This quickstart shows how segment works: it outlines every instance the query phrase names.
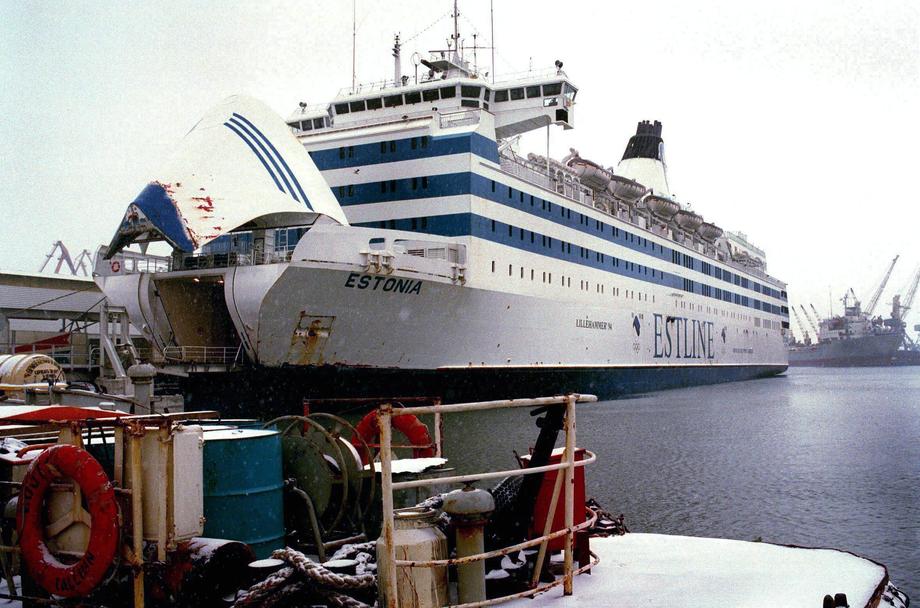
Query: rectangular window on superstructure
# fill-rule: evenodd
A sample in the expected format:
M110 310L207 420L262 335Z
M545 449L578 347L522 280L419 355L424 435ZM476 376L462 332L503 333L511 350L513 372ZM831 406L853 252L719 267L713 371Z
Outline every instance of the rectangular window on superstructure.
M543 84L543 95L546 96L559 95L562 90L562 83Z
M391 140L390 142L389 140L389 152L391 153L396 152L397 143L395 140Z
M429 139L430 137L426 135L427 136L423 136L420 138L421 148L425 150L428 146Z
M345 148L343 147L339 147L338 152L339 150L339 157L340 159L344 159L345 157Z
M402 95L391 95L383 98L385 107L387 108L400 106L403 104L403 100Z
M493 259L491 262L491 270L493 274L495 271L495 262Z
M347 154L348 158L353 158L354 156L354 146L348 146L347 150Z
M530 98L541 97L541 90L539 85L534 86L530 86L526 87L526 95L528 99Z
M324 119L322 118L315 118L317 119L313 119L313 128L315 129L319 129L324 127Z
M396 180L389 180L389 191L392 192L396 192Z
M509 185L508 190L508 196L509 200L513 195L513 191L511 187Z
M456 97L456 86L447 86L440 88L440 95L441 99L445 99L452 98Z
M411 230L417 230L418 224L417 218L412 218L411 221Z
M429 178L428 176L424 176L421 178L422 182L422 187L423 189L427 189L429 185Z
M491 180L491 191L494 192L496 191L496 182L493 180Z
M345 114L349 113L349 107L348 103L339 103L334 105L335 113L338 115Z
M410 141L410 147L413 151L414 150L417 148L417 138L413 137Z
M512 276L512 266L513 265L509 264L508 269L508 275L511 276Z
M338 189L338 195L340 199L344 197L345 195L345 186L339 186Z
M475 108L479 108L481 103L477 100L465 99L461 99L461 107Z
M513 227L510 225L508 225L508 236L511 237L513 236Z
M525 232L523 228L520 228L519 231L520 240L524 240L524 232Z
M491 228L492 232L495 232L496 230L496 223L494 219L492 219L491 222Z
M387 151L387 142L385 141L381 141L380 144L380 153L384 155Z
M366 99L366 106L368 110L374 110L381 109L383 105L382 99L379 98Z
M507 101L509 97L509 90L499 90L494 92L493 101L497 103Z
M353 184L349 184L347 188L347 196L353 196L354 194L354 186Z
M414 92L409 92L404 95L406 105L407 104L415 104L421 102L421 96L420 92L416 91Z
M461 85L461 96L468 98L479 98L481 91L481 87L477 86L465 85Z
M535 198L533 195L530 195L530 204L532 207L534 206Z
M411 181L411 184L412 190L416 190L418 187L418 179L417 177L413 177Z
M520 191L519 194L519 202L523 203L524 201L524 195L523 191Z
M421 228L423 229L427 229L428 225L428 217L424 217L422 218L421 219Z
M439 99L438 90L436 89L427 89L422 92L422 97L424 101L429 102L436 101Z
M523 88L516 88L510 90L510 94L511 100L522 100L525 96Z
M358 112L366 110L366 105L364 99L359 101L354 101L349 103L349 108L351 112Z
M387 182L380 182L380 189L381 193L386 193L387 191Z

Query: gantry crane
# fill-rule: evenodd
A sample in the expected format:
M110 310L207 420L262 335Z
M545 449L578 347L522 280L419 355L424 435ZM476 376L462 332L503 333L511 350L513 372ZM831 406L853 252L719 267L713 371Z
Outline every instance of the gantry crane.
M814 332L816 337L819 335L819 332L817 324L810 316L804 306L800 304L800 308L804 315L807 320L811 326Z
M803 342L807 344L810 340L809 334L807 329L805 325L802 321L794 305L791 309L794 315L795 320L803 336Z
M873 313L881 297L883 291L890 277L894 267L900 255L896 255L891 262L886 272L876 290L870 299L865 311L867 316L871 316Z

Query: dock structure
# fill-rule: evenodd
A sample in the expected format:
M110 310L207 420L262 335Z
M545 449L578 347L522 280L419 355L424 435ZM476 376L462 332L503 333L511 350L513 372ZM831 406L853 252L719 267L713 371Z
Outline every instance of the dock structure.
M91 278L58 276L7 271L0 273L0 354L15 354L42 353L53 357L65 371L91 372L99 368L99 352L98 325L105 302L105 297Z

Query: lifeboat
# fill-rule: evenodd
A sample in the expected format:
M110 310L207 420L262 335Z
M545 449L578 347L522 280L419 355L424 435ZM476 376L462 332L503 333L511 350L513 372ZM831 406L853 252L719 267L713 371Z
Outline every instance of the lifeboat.
M704 241L711 242L722 236L724 230L713 224L708 222L704 222L697 228L697 232Z
M580 180L582 184L593 190L604 190L610 182L612 177L611 173L599 165L586 159L581 158L576 150L570 148L570 154L564 158L564 163Z
M653 194L644 199L645 206L656 216L668 222L680 209L679 204L671 199L660 195Z
M675 214L674 219L677 224L683 229L688 232L694 232L703 222L703 217L689 210L680 210Z
M646 194L647 188L638 182L625 177L612 174L607 187L608 192L613 196L628 203L633 204Z

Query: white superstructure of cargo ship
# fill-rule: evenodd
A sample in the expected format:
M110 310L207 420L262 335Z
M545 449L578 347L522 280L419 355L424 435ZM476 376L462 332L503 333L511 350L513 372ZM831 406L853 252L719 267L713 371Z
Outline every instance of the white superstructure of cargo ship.
M604 396L773 375L786 370L788 318L785 284L767 274L764 254L740 234L726 232L673 198L668 185L660 123L641 122L615 168L581 158L575 150L560 160L516 151L518 135L538 129L574 128L577 90L558 61L555 68L496 83L485 78L455 48L433 52L420 79L401 76L398 41L394 81L344 90L330 104L299 108L285 122L253 100L232 97L199 122L182 142L175 157L132 204L97 268L97 280L113 306L122 306L153 348L151 358L161 367L234 392L247 373L273 380L278 391L294 396L346 390L392 395L384 381L409 390L460 396L579 390ZM124 248L164 240L174 248L168 259L145 256Z

